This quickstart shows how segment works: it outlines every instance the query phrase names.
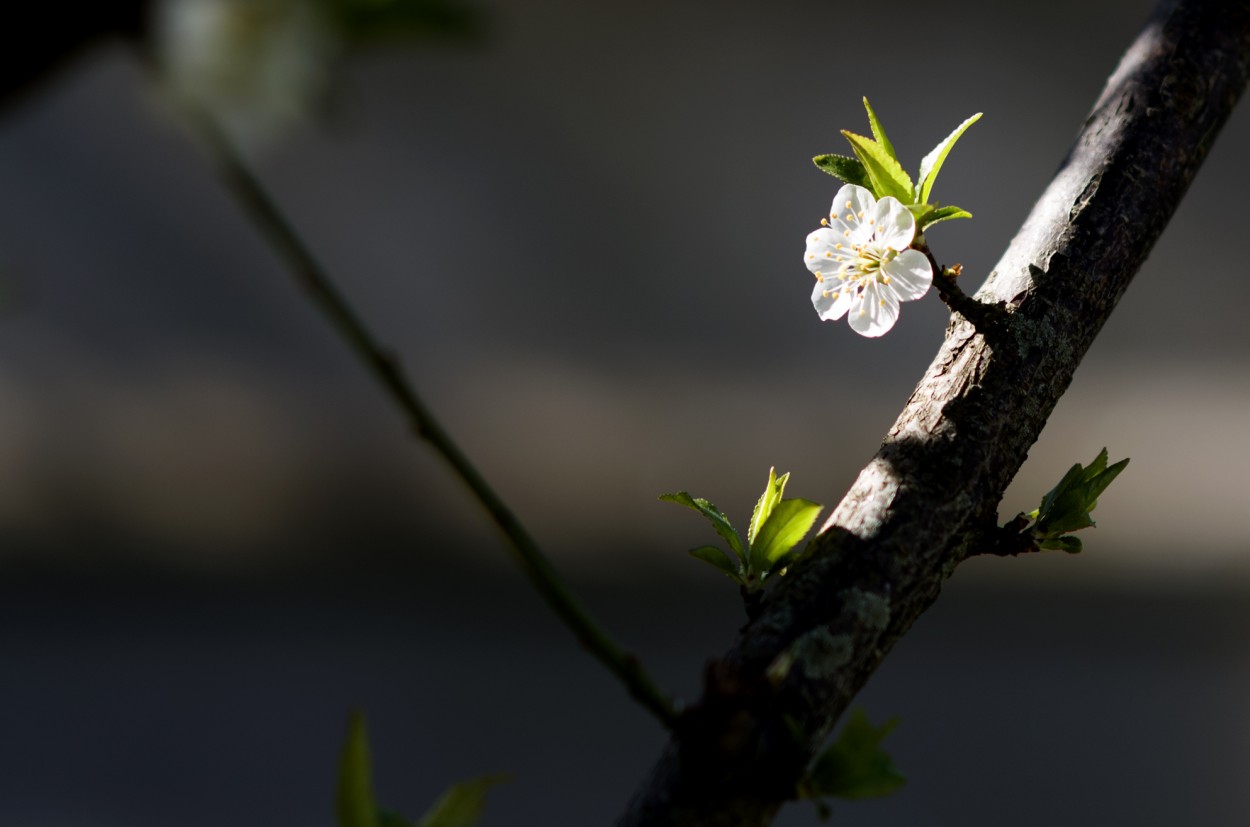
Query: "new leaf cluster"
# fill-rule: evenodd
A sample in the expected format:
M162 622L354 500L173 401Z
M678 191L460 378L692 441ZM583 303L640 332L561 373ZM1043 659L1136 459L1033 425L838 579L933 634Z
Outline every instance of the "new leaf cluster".
M863 100L873 138L842 130L841 134L850 142L854 157L832 154L817 155L813 160L817 167L847 183L868 188L878 199L890 196L896 198L913 213L917 226L917 247L926 228L942 221L972 217L971 213L957 206L939 206L929 200L935 180L948 154L967 128L978 120L982 112L969 117L922 159L915 183L899 162L894 148L866 96Z
M1045 495L1038 508L1024 516L1033 522L1027 530L1038 548L1078 553L1082 550L1082 541L1069 533L1074 531L1095 526L1090 514L1097 505L1097 499L1128 464L1128 458L1107 466L1108 453L1105 447L1090 465L1084 467L1079 463L1075 464L1054 488Z
M756 589L773 573L782 572L799 554L798 544L812 527L823 506L801 498L783 498L784 489L789 478L789 473L777 476L771 468L767 487L755 506L745 541L720 510L707 499L693 497L685 491L662 495L661 500L679 504L702 513L729 546L730 554L718 546L707 545L689 551L691 555L716 567L744 588L750 590Z

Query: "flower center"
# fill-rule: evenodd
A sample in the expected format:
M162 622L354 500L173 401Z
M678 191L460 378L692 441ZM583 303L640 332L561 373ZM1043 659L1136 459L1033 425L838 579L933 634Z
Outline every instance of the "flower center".
M890 280L882 268L899 256L899 251L887 246L880 245L873 240L867 243L853 246L848 255L837 257L840 262L838 275L843 281L856 282L857 292L862 292L867 283L874 279L883 284L889 284Z

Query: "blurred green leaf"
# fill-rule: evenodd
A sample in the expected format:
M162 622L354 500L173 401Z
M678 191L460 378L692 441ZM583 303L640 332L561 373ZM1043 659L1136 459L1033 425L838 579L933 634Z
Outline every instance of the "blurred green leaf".
M858 708L852 712L837 739L818 756L801 786L800 794L806 797L831 796L851 800L884 796L894 792L905 784L905 778L895 767L889 755L880 748L880 743L897 726L898 718L892 718L880 727L872 726L863 710Z
M916 200L921 203L927 203L933 186L939 172L948 154L967 128L980 119L983 113L977 113L967 119L922 159L918 175L918 196Z
M484 809L486 796L491 788L510 779L506 774L494 774L479 777L456 784L447 790L426 814L417 821L415 827L471 827L477 823Z
M871 190L872 184L867 171L864 166L858 159L835 154L816 155L813 159L814 164L823 171L838 178L846 183L864 187Z
M865 167L872 184L871 188L878 198L893 196L906 205L914 201L914 189L910 178L898 162L875 141L843 129L842 133L851 145L855 155Z
M337 795L337 811L339 827L378 827L378 814L372 786L369 748L364 717L360 711L352 711L349 717L347 736L341 754Z

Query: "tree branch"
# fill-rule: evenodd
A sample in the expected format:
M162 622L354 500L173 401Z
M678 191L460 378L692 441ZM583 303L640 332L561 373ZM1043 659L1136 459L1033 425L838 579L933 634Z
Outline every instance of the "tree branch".
M1089 346L1167 223L1246 84L1250 52L1250 2L1163 3L1113 73L1068 156L976 298L1002 307L1004 335L989 340L964 319L953 317L945 342L871 463L866 467L800 562L778 584L728 653L708 667L703 698L683 715L666 750L620 821L620 825L761 825L770 822L842 712L902 634L936 598L944 581L996 521L996 507Z

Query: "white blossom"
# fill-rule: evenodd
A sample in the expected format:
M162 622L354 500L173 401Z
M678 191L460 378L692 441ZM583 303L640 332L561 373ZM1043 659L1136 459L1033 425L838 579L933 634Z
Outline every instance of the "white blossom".
M877 337L889 331L898 319L900 302L919 299L928 291L933 279L932 268L926 254L910 248L916 229L914 216L898 199L888 196L878 201L865 187L847 184L837 192L827 224L808 235L804 263L817 279L812 299L821 320L836 320L847 314L852 329L864 336Z

